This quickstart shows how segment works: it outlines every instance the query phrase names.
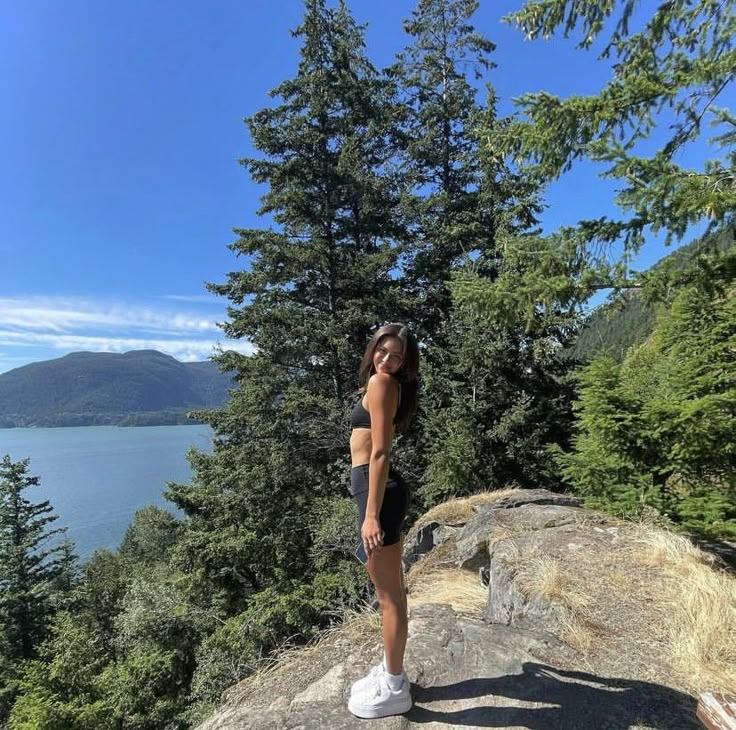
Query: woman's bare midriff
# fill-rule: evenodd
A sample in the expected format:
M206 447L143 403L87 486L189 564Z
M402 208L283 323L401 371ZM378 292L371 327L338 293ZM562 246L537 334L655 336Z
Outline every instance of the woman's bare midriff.
M369 463L372 450L371 428L353 428L350 438L351 464L353 467ZM391 426L391 440L393 440L394 428L393 423ZM364 399L363 401L363 407L367 409Z

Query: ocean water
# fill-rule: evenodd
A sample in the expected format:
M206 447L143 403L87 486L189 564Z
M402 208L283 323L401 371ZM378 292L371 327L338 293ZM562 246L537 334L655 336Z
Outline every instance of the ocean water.
M75 542L77 555L84 561L96 548L105 547L113 549L118 546L136 510L153 503L181 517L182 513L174 504L165 500L162 493L168 481L188 483L192 470L186 458L188 447L193 446L201 451L211 452L213 432L208 425L181 425L175 426L132 427L97 426L89 427L0 429L0 459L8 453L13 461L30 457L29 474L40 478L40 485L27 488L23 494L32 503L48 499L59 519L49 524L47 528L68 527L66 536Z

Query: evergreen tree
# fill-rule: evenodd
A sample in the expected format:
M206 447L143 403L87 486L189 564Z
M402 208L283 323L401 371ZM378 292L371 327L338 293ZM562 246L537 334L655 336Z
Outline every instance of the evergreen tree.
M199 413L217 432L213 454L190 453L194 474L191 485L171 484L167 494L186 514L181 538L173 553L175 563L192 576L192 589L206 603L216 603L227 616L244 611L254 595L265 590L288 593L311 581L314 571L309 558L316 498L346 496L349 395L356 394L356 370L372 325L401 316L402 294L391 273L399 254L395 241L398 196L391 168L392 151L390 129L395 108L390 87L365 58L362 34L343 3L330 10L323 0L307 0L304 19L294 35L303 41L297 74L271 91L278 102L246 120L255 146L264 157L243 160L255 181L268 186L258 213L271 216L274 226L257 229L240 229L232 250L249 258L249 270L232 272L224 284L208 284L209 289L232 300L224 330L232 338L248 337L256 351L250 358L224 351L217 359L223 369L234 371L237 386L224 410Z
M573 441L574 451L556 454L566 479L581 493L589 496L592 504L635 513L648 505L668 514L674 521L706 533L731 537L736 536L736 429L733 414L736 409L736 299L728 286L712 293L694 284L681 288L670 307L661 313L654 332L646 342L630 348L621 364L606 356L598 357L582 371L580 397L576 409L579 415L578 432Z
M153 505L148 505L136 511L131 522L128 527L118 549L118 553L121 557L135 565L146 564L153 566L158 563L166 563L172 547L176 544L180 528L180 524L176 517L169 511Z
M168 724L186 726L191 678L195 668L195 647L221 623L217 618L199 610L187 600L187 580L167 568L166 559L175 518L165 510L146 508L138 511L129 531L125 556L103 549L96 551L85 564L83 576L68 599L74 610L59 611L51 622L47 638L39 647L38 658L25 663L15 684L22 690L10 713L9 726L23 728L66 728L84 730L125 727L158 728ZM146 543L152 554L142 554Z
M115 552L103 547L94 551L84 565L82 584L79 586L81 611L90 627L90 631L96 638L103 654L111 661L116 661L118 657L115 623L123 608L123 602L133 577L125 560Z
M66 532L66 528L48 529L48 525L57 519L49 500L34 503L24 497L23 491L39 484L39 478L28 474L29 458L14 463L8 454L0 462L0 621L11 659L28 659L33 657L37 644L44 638L48 621L53 609L55 585L69 572L70 560L67 548L62 546L47 548L42 547L52 536Z
M451 301L447 283L453 265L484 245L492 225L492 210L483 205L478 192L480 177L478 145L475 129L481 110L475 99L476 91L466 74L476 80L494 64L489 60L494 44L473 29L468 20L477 8L477 0L421 0L403 27L413 42L397 55L397 61L387 72L397 82L404 104L399 137L404 143L403 168L407 185L404 203L411 233L411 243L405 255L404 284L415 300L417 335L427 348L436 340L440 323L450 310Z
M53 618L48 637L39 647L39 658L26 662L21 683L22 692L13 705L8 724L11 728L21 730L114 730L122 725L116 721L116 713L107 697L111 694L105 673L109 660L84 614L77 615L62 610Z
M539 325L533 339L516 323L463 304L454 294L457 275L493 281L504 264L504 249L509 238L533 234L540 208L535 181L510 170L501 156L484 147L482 135L506 123L497 118L494 88L487 83L485 106L478 104L476 82L494 65L489 58L494 44L475 30L470 20L477 7L476 0L421 0L405 27L412 40L390 71L407 103L401 137L406 141L403 158L410 191L404 200L411 234L405 257L405 276L419 330L427 345L422 410L422 429L410 468L420 476L425 507L440 498L504 485L511 480L527 485L549 482L549 460L543 448L546 441L563 439L567 420L564 407L560 412L563 367L553 359L560 330Z
M485 288L481 296L489 306L514 306L528 309L552 296L582 300L597 288L631 285L628 261L644 242L648 232L665 231L668 244L672 237L681 238L692 225L706 220L711 228L734 221L736 206L736 116L716 104L733 89L736 49L733 44L736 9L733 0L715 4L707 0L666 0L638 18L633 0L604 3L575 3L570 0L531 1L508 17L530 38L548 37L562 28L565 35L579 32L579 48L587 50L600 43L600 58L613 59L612 78L598 94L561 99L545 91L525 94L520 99L521 116L508 126L504 135L493 140L542 181L554 180L583 158L608 165L603 175L620 181L614 201L624 213L618 220L604 216L565 227L553 235L534 242L517 240L510 253L530 271L523 279L510 275ZM722 133L710 139L709 157L696 169L687 169L677 162L687 144L701 137L707 120L720 125ZM651 137L656 128L665 135L652 152ZM616 256L612 254L614 242L620 242Z

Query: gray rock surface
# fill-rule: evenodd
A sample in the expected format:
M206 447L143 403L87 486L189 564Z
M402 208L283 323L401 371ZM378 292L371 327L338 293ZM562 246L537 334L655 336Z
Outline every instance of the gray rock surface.
M617 677L595 669L562 639L568 607L525 584L532 562L543 556L565 569L594 554L607 554L627 537L617 521L579 508L579 500L538 490L531 490L479 506L463 527L429 523L405 553L413 551L412 562L422 558L417 546L430 550L444 542L459 570L485 570L490 577L487 608L477 616L461 615L445 604L418 604L411 607L405 666L412 685L413 708L405 715L367 721L353 717L347 709L349 688L380 657L380 635L373 657L359 654L343 640L325 644L324 650L308 656L302 670L286 670L248 694L226 693L227 699L217 713L200 726L199 730L358 728L395 729L402 728L532 728L539 730L625 730L629 728L694 729L701 727L695 718L695 699L669 683L640 676Z
M432 521L418 529L413 539L407 542L402 557L403 567L406 572L422 557L452 538L463 529L464 525L443 525L436 521Z
M510 509L530 504L581 507L583 500L571 494L561 494L542 489L520 489L516 493L494 500L482 503L474 509L478 512L491 510Z
M457 540L455 550L455 558L458 567L474 571L489 564L490 557L489 546L495 542L510 538L518 534L538 532L547 528L586 521L600 524L605 522L605 518L580 508L550 503L537 503L526 505L519 505L511 512L508 507L493 509L488 505L477 511L464 527Z
M616 679L557 667L545 658L562 646L557 639L514 627L489 625L483 621L457 616L450 607L430 604L413 610L406 659L407 672L412 684L413 708L405 715L370 721L370 727L385 730L426 727L429 722L432 728L533 728L537 730L623 730L634 727L685 730L699 727L693 718L694 700L681 692L650 682ZM345 668L338 664L327 675L291 700L266 710L243 706L226 709L200 726L200 730L303 729L333 728L337 730L366 727L366 721L353 717L346 708L350 683L345 680Z
M561 643L553 637L511 627L489 625L485 622L456 616L447 606L425 606L412 617L406 664L415 668L412 678L415 705L406 717L408 727L419 727L431 723L433 728L471 727L476 728L533 728L537 730L558 730L645 727L679 729L698 728L697 722L689 717L694 713L694 700L683 693L653 683L608 678L589 673L560 668L548 661L558 652L565 653Z
M564 566L568 561L570 553L601 551L610 551L618 535L618 527L603 528L597 525L581 527L563 520L546 522L543 528L497 543L491 551L489 596L486 613L487 619L492 623L506 624L559 634L563 631L568 612L562 604L546 597L539 591L524 589L523 581L518 580L519 573L528 568L530 556L544 556ZM545 514L540 514L540 523L544 522ZM546 514L549 508L542 508Z
M414 540L404 548L403 561L404 571L408 570L411 566L424 555L431 551L437 544L436 540L438 536L434 533L441 527L438 522L432 521L422 527L418 530Z

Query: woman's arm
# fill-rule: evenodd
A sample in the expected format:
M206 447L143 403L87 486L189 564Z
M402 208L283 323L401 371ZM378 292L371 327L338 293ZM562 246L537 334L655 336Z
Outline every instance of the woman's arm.
M364 542L366 537L375 537L374 533L381 534L378 519L383 500L389 467L389 462L394 429L392 421L398 405L398 388L393 378L389 374L375 373L368 382L367 397L371 421L371 454L369 464L369 487L365 519L370 535L364 534Z

